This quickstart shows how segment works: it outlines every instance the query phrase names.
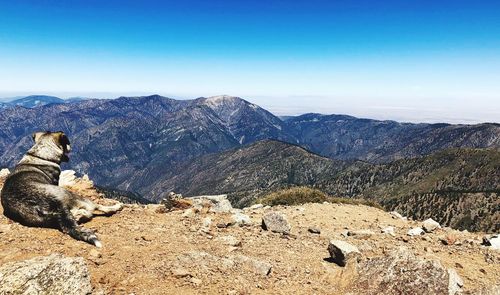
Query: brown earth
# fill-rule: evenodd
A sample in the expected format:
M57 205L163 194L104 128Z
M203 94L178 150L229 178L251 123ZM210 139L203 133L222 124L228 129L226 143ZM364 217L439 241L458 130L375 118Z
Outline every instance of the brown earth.
M84 257L89 265L95 293L124 294L344 294L353 291L346 277L341 275L345 269L329 261L327 247L330 239L341 239L357 246L362 253L363 259L385 255L388 250L406 247L418 256L440 261L444 266L455 269L464 281L463 291L475 294L485 288L500 284L500 253L480 245L482 234L443 229L417 237L408 237L406 233L408 229L422 223L393 218L389 213L375 208L359 205L327 204L307 204L299 206L264 208L244 211L251 217L253 224L248 226L230 226L220 229L217 224L228 223L231 213L211 213L206 210L190 215L184 210L161 213L161 205L128 205L122 212L110 217L97 217L83 226L96 230L104 245L102 250L74 239L56 230L24 227L0 215L0 266L8 262L57 253L72 257L77 256ZM261 216L268 211L279 211L285 215L292 227L291 234L286 236L261 229ZM375 234L367 238L345 237L341 234L347 230L362 230L371 229ZM380 233L380 227L395 226L396 236ZM453 245L446 245L439 240L450 237L458 242ZM268 262L272 267L270 274L263 273L261 267ZM321 229L321 234L313 234L308 231L309 226ZM245 261L235 265L227 265L225 258L235 261ZM223 236L234 236L237 241L227 242L230 238L223 240ZM210 226L202 226L208 216L212 221ZM81 192L91 188L79 187Z

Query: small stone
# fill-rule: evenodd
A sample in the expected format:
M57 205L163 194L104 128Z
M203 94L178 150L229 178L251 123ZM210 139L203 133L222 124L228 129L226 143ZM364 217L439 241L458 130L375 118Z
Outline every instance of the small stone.
M406 220L406 217L403 217L402 215L395 211L393 211L389 213L394 219L397 219Z
M6 233L10 231L11 229L11 225L7 224L0 224L0 233Z
M422 223L422 227L425 232L430 233L439 228L441 228L440 224L432 219L433 218L429 218Z
M102 255L99 251L95 249L91 249L89 253L89 257L93 259L98 259L102 257Z
M240 213L236 213L232 215L231 216L232 224L239 225L239 226L250 225L252 224L251 218L247 215Z
M197 278L192 277L190 280L190 282L196 286L200 286L202 284L202 280Z
M223 236L216 239L220 241L225 245L227 245L235 247L240 246L241 246L241 240L233 236L229 235L227 236Z
M173 276L177 277L178 278L186 277L191 276L190 272L187 269L179 267L180 268L175 268L171 270Z
M195 216L195 212L192 208L188 208L190 209L187 209L183 212L182 217L187 218L191 218Z
M329 247L328 245L328 250L332 259L336 263L340 266L345 266L350 260L355 259L357 260L361 255L357 247L348 243L344 241L338 240L330 240Z
M365 239L369 238L375 234L373 231L369 230L355 230L351 231L348 231L347 235L349 236L353 236L353 237L361 239Z
M320 234L321 232L321 230L319 228L315 227L309 227L308 230L310 233L316 234Z
M291 227L288 222L285 216L280 213L276 212L268 212L270 213L265 214L262 219L262 227L264 230L268 230L277 233L281 233L286 234L290 233Z
M457 239L456 235L450 233L440 239L443 244L446 245L452 245L456 243Z
M496 234L498 235L488 235L483 237L483 245L491 247L491 249L498 250L500 250L500 235Z
M253 210L260 209L264 207L264 205L262 204L255 204L249 207L252 211Z
M395 228L393 226L389 226L384 228L381 230L382 233L392 235L390 236L395 236Z
M228 225L225 223L217 223L216 226L218 228L227 228Z
M423 235L425 233L423 229L419 227L414 228L410 229L407 233L407 235L412 236L416 236Z

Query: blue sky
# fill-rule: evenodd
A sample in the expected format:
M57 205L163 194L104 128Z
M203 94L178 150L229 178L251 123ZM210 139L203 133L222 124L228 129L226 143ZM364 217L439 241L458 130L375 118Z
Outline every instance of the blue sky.
M383 1L172 1L46 1L0 0L0 97L38 93L71 96L113 97L121 95L158 93L176 98L189 98L222 94L241 96L278 114L295 114L308 112L343 113L374 118L433 122L440 121L469 123L487 121L500 122L500 1L421 1L415 0Z

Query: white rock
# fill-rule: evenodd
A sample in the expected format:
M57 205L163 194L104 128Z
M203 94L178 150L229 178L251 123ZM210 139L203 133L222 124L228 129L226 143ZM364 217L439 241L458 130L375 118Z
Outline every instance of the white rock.
M76 184L76 175L75 177L76 172L73 170L65 170L61 172L59 179L59 186L63 187L64 186L71 186Z
M245 225L251 225L252 223L251 218L247 215L240 213L236 213L230 216L233 224L242 226Z
M395 236L395 228L393 226L389 226L384 228L380 231L383 233L388 234L392 236Z
M263 229L271 231L277 233L281 233L286 234L290 233L291 227L288 222L286 218L283 214L276 212L269 212L264 215L262 219L262 225Z
M361 254L356 246L350 244L344 241L338 240L330 240L328 248L330 255L334 262L340 266L344 266L352 259L357 259Z
M7 177L10 173L9 169L5 168L4 168L0 170L0 178L2 178Z
M461 293L461 288L463 287L464 283L460 276L458 274L455 270L450 268L448 271L449 280L448 287L448 291L449 295L453 295L456 294Z
M442 227L440 225L440 224L431 218L430 218L426 220L422 223L422 228L428 233L432 232L437 229Z
M202 220L201 232L202 231L208 233L212 224L212 219L209 217L207 217Z
M253 210L259 209L264 207L264 205L262 204L255 204L249 207L252 211Z
M498 250L500 250L500 236L498 235L494 236L489 239L491 249Z
M186 209L183 213L182 216L182 217L186 218L190 218L195 216L196 215L193 209L191 208Z
M418 227L410 229L407 233L409 236L415 236L422 235L426 232L422 229L423 228Z
M406 222L407 218L402 216L402 215L395 211L391 211L393 212L388 213L393 216L393 218L404 220L405 220Z

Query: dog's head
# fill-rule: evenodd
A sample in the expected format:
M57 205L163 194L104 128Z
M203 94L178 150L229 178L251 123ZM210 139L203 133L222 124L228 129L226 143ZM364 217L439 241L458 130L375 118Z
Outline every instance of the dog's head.
M34 156L47 160L57 162L69 162L69 154L71 150L70 142L67 136L61 131L54 132L46 131L44 132L37 132L32 135L34 145L28 153Z

